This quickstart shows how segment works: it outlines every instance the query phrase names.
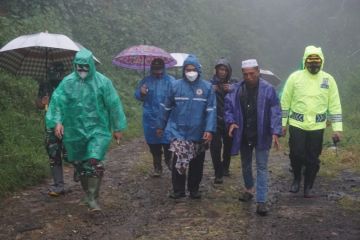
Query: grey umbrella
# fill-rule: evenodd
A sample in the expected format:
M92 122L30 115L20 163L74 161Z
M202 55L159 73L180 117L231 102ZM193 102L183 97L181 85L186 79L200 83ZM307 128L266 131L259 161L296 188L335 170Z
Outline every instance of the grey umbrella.
M267 81L275 87L276 87L281 83L281 79L273 73L272 72L268 70L260 69L260 75L263 79Z

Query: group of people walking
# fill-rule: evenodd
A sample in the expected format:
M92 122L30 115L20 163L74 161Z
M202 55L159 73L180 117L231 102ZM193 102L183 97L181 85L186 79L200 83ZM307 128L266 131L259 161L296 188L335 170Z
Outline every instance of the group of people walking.
M337 86L332 76L322 70L324 59L321 48L310 46L305 49L303 68L290 75L282 93L281 103L274 87L261 78L259 65L255 58L242 61L242 81L233 80L231 64L224 58L219 59L215 66L215 73L211 81L204 80L201 65L196 56L190 54L184 62L181 79L176 80L166 72L164 61L160 58L154 59L151 64L150 75L141 80L135 90L135 98L143 103L143 124L145 139L152 155L154 168L153 177L160 177L163 172L162 159L172 175L172 190L169 197L175 199L184 198L188 190L190 199L201 199L199 187L202 178L205 155L205 151L210 148L214 171L214 184L223 184L223 176L229 176L230 157L240 152L244 185L244 190L239 197L239 201L251 201L254 197L257 204L256 211L261 216L267 215L268 165L269 150L273 146L279 150L279 137L284 136L289 124L289 134L290 159L294 177L290 192L299 192L302 170L304 166L304 198L312 197L311 190L318 171L324 130L327 124L331 122L334 132L334 138L340 139L342 128L341 106ZM46 126L67 149L67 161L73 164L75 168L74 178L79 179L86 195L83 201L92 210L100 210L97 200L104 169L103 159L112 136L119 141L126 126L126 120L121 102L110 80L96 71L91 52L82 50L76 54L74 62L74 72L64 78L52 94L46 117ZM63 180L57 183L54 176L54 185L48 195L57 195L63 186ZM256 161L256 180L254 181L252 170L252 161L254 152ZM50 159L62 155L49 153ZM39 95L42 105L49 104Z

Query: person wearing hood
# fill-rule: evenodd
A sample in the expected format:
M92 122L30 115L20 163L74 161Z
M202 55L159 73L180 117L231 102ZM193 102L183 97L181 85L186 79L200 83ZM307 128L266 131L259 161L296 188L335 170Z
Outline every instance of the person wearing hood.
M164 102L165 97L170 90L171 82L175 80L172 76L168 75L165 70L165 64L163 60L159 58L155 58L151 63L151 74L140 81L135 91L135 98L143 103L143 126L145 138L153 158L154 173L153 176L158 178L162 173L162 155L164 152L164 159L170 170L169 162L171 155L169 148L169 140L164 136L166 135L160 137L156 135L157 123L158 114L159 114L160 103Z
M252 156L255 149L256 165L256 201L257 205L256 210L257 214L264 216L267 214L267 209L268 173L267 167L268 163L269 151L273 141L275 149L279 149L279 137L282 133L281 122L281 112L279 100L273 86L260 77L260 70L256 59L249 59L242 62L242 70L244 81L233 85L233 89L225 98L225 122L229 130L229 136L233 138L231 154L236 156L240 150L243 177L245 185L245 190L239 198L240 201L248 202L253 198L255 191L252 170Z
M187 167L188 169L187 184L187 188L190 194L190 198L197 199L201 198L201 194L199 190L199 186L202 179L205 154L208 145L211 141L212 137L216 130L216 100L214 92L210 83L202 79L201 72L201 66L197 58L193 55L189 55L184 62L183 69L183 78L172 82L172 86L170 92L162 105L163 109L158 126L158 135L167 135L170 140L170 151L173 152L172 165L172 182L173 190L170 194L170 198L178 199L186 196L185 188Z
M285 136L287 131L287 125L289 125L289 135L290 160L293 172L293 181L289 191L295 193L299 192L300 188L302 167L305 166L304 177L304 197L307 198L315 197L311 192L317 173L320 168L320 161L319 157L321 154L324 130L327 125L327 121L331 122L334 144L340 140L342 129L342 112L339 94L336 82L332 76L326 72L322 70L324 65L324 57L321 47L309 46L305 48L303 59L303 69L296 71L290 75L284 87L281 99L282 113L283 136Z
M215 176L214 183L219 184L223 183L223 176L230 176L229 168L230 166L231 150L232 138L228 135L228 131L226 128L224 118L224 102L226 94L231 91L231 85L237 82L236 80L231 78L232 73L232 69L229 61L225 58L220 58L217 62L215 66L215 73L211 81L213 87L216 95L217 128L210 145L210 151L214 169L215 171ZM222 153L222 162L221 159L221 150L223 150Z
M86 194L81 203L87 204L92 212L101 210L97 202L99 195L100 186L104 171L104 160L105 154L109 146L112 136L119 142L122 137L122 132L126 127L127 124L121 101L110 79L96 71L92 53L86 49L82 49L75 55L74 62L74 71L63 79L53 94L50 103L48 111L46 115L46 128L55 128L55 135L62 140L68 153L68 157L67 161L73 164L80 178L81 185Z

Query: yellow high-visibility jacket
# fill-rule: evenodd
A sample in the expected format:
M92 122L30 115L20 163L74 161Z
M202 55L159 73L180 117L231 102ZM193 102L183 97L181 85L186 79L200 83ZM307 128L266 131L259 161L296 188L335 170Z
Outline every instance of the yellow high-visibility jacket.
M333 77L329 74L321 70L316 74L311 74L305 67L305 69L297 71L291 74L285 84L281 98L282 116L282 126L286 126L288 124L304 130L317 130L326 128L326 122L330 120L334 132L335 131L342 131L342 110L337 85ZM324 63L324 57L321 48L317 48L313 46L308 46L305 50L303 61L303 66L305 66L305 60L309 55L316 54L322 58L322 68Z

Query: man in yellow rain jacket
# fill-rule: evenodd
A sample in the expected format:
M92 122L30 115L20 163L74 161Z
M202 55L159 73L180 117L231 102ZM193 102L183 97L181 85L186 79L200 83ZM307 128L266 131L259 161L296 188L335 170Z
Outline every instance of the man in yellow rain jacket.
M122 137L122 131L127 127L127 122L119 96L110 79L96 71L92 53L86 49L82 49L76 55L74 61L74 71L63 79L54 92L52 96L48 111L46 115L46 128L55 128L54 132L59 139L63 139L63 142L68 153L68 157L67 161L73 164L79 176L82 187L86 194L83 203L87 204L92 212L100 210L97 200L99 196L99 189L105 168L103 162L106 152L113 136L118 142Z
M283 135L286 136L287 124L289 125L289 135L290 159L294 177L290 192L297 193L300 188L302 166L305 165L304 180L304 198L314 197L310 192L320 166L320 162L319 157L322 150L323 135L327 121L331 122L333 133L333 141L340 141L340 133L342 130L342 113L339 95L337 85L333 77L322 70L324 65L324 57L321 49L314 46L309 46L305 48L303 60L304 69L296 71L290 75L284 87L281 99Z

